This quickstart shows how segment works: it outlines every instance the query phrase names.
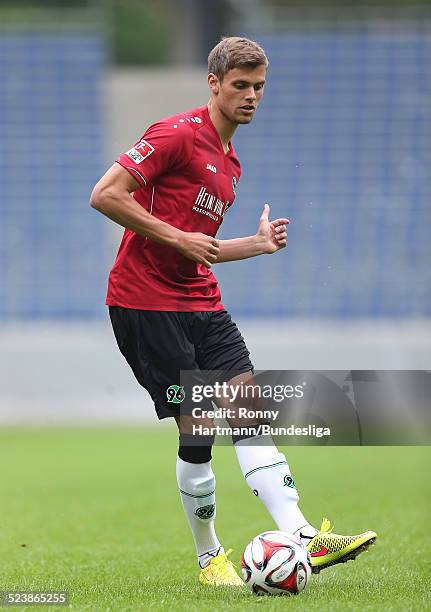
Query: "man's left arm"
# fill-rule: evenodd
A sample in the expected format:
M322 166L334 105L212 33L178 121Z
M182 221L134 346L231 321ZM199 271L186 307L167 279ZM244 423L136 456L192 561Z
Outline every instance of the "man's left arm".
M287 246L287 236L286 227L289 222L288 218L281 218L273 221L269 221L269 215L270 207L266 203L259 222L257 233L253 236L224 240L219 240L219 252L216 263L221 263L225 262L245 259L264 254L271 254Z

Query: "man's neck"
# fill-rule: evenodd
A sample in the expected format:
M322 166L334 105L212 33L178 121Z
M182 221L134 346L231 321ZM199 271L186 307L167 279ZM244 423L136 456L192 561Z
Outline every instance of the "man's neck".
M238 126L238 124L232 122L224 116L215 104L210 100L208 103L208 110L210 118L219 135L224 150L226 153L229 149L229 144Z

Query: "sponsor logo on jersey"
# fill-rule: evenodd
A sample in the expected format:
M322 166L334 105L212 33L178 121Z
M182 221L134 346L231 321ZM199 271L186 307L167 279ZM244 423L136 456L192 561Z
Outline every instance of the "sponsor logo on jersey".
M209 163L207 163L206 168L206 169L212 171L210 172L216 173L217 171L216 167L213 165Z
M205 186L201 187L194 203L193 210L201 214L208 216L213 220L217 222L221 221L228 209L230 202L224 202L222 201L214 195L208 192Z
M143 161L150 155L154 152L154 147L149 143L143 139L128 151L126 153L135 163L139 164Z

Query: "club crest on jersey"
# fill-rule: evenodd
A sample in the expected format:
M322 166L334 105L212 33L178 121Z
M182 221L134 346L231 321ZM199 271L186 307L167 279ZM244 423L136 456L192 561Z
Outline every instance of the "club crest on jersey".
M137 164L141 163L150 155L154 152L154 147L144 139L141 139L135 146L125 153L129 156L129 158Z

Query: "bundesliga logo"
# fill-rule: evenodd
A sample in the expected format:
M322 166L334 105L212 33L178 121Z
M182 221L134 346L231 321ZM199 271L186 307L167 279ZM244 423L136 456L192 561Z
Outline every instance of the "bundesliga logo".
M141 141L128 151L126 153L134 162L138 164L142 163L149 155L154 152L154 147L149 143L143 139Z

